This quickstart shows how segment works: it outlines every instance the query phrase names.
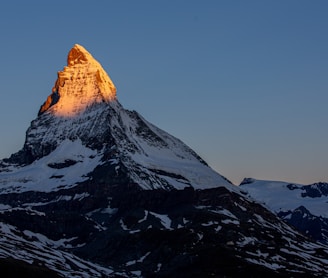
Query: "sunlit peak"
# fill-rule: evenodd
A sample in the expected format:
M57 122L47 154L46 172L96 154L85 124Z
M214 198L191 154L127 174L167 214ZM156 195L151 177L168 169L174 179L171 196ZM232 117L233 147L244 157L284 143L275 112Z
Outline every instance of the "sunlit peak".
M65 66L63 70L58 72L58 77L52 90L52 94L47 99L40 109L39 114L41 114L48 110L57 116L71 117L81 113L86 109L86 107L94 103L105 102L109 102L116 99L116 90L115 86L99 62L95 60L91 54L82 46L76 44L70 51L67 58L67 66Z

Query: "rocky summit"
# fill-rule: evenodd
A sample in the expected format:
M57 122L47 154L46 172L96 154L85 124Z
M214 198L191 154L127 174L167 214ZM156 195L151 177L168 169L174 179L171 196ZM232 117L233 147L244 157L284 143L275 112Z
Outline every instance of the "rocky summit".
M76 115L83 112L88 105L92 103L109 102L116 98L116 89L112 81L99 63L80 45L76 44L69 52L67 60L67 67L65 67L63 71L58 71L58 78L52 90L53 93L49 96L44 104L40 108L39 114L43 113L55 104L57 104L51 109L51 113L57 116L63 116L67 117Z
M327 277L328 253L327 245L312 240L285 222L249 195L247 191L230 183L227 179L209 167L205 161L180 140L150 123L135 111L125 110L118 101L114 84L101 66L83 46L75 45L68 54L67 66L60 72L51 93L39 110L38 115L27 130L23 148L9 157L0 161L0 271L9 277L29 272L36 277L256 277Z

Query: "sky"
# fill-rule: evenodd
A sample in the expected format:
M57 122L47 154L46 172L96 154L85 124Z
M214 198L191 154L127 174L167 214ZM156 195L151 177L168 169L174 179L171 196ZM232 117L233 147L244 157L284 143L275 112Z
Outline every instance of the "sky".
M65 67L68 51L77 43L84 46L102 65L116 85L118 101L127 109L136 110L149 121L180 139L193 149L214 169L237 185L246 177L268 180L275 180L306 184L321 181L328 181L328 105L328 0L248 0L198 0L118 1L104 0L92 1L80 0L62 1L20 1L14 0L0 2L0 98L0 158L5 158L22 148L25 138L25 131L36 116L40 107L50 93L59 72Z

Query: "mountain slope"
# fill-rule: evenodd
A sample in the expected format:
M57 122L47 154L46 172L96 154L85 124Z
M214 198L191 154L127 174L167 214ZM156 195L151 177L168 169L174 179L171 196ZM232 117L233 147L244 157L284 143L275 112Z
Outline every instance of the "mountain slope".
M33 277L58 277L62 276L71 277L101 277L105 276L109 277L113 272L111 269L102 267L83 260L68 252L58 250L54 250L54 246L62 244L61 242L54 242L39 234L35 234L26 230L21 232L13 226L6 224L0 222L0 240L1 244L0 251L0 258L4 258L0 262L0 269L2 269L2 275L5 274L6 269L11 270L6 277L14 277L14 273L17 271L22 271L25 277L29 271ZM11 263L16 267L10 267Z
M77 274L86 277L110 276L117 277L234 277L238 275L261 277L268 275L272 277L326 277L328 247L312 241L299 233L251 198L240 188L235 186L213 170L191 149L181 141L150 123L135 111L125 110L117 100L115 86L101 66L82 46L75 45L68 55L67 67L59 73L52 92L40 109L37 117L28 128L23 148L9 158L0 161L0 222L3 228L2 235L9 247L0 246L0 256L46 267L66 278ZM36 254L44 253L44 259L41 263ZM13 254L8 253L8 248L18 250Z

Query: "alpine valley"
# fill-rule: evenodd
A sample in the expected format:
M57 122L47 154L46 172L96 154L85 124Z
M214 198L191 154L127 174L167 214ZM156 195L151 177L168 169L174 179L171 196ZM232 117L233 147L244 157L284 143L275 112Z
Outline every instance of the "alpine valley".
M205 161L181 141L150 123L136 112L124 109L118 101L115 86L100 64L81 45L75 45L69 52L66 67L60 72L51 93L39 110L38 115L28 128L24 145L21 150L0 161L0 269L1 277L265 277L328 277L328 258L327 185L319 184L309 187L248 179L240 186L235 186L208 166ZM312 221L303 221L305 214L316 219L321 223L316 230L310 228Z

